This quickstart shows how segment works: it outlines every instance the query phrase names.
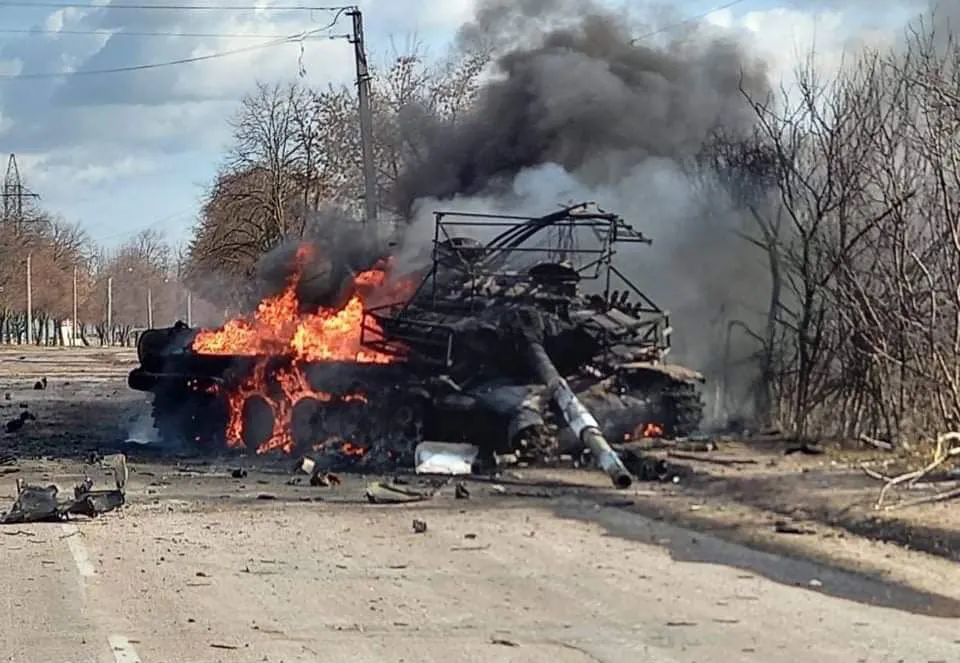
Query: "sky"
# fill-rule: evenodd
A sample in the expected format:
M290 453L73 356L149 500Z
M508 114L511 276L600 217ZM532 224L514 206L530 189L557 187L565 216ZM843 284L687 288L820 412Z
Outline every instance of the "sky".
M116 247L145 228L157 229L174 243L187 241L205 190L214 177L230 141L229 120L243 96L260 81L300 80L315 87L350 82L354 73L351 46L344 38L261 46L280 37L325 27L333 17L328 11L182 11L55 7L56 1L0 2L0 155L15 153L25 185L40 195L41 205L63 219L80 224L96 242ZM890 42L907 19L907 2L874 3L863 0L688 0L672 3L671 20L693 18L741 33L769 63L773 78L787 77L797 57L816 43L819 62L829 70L860 41ZM475 0L365 0L358 3L364 15L368 49L374 61L383 62L414 35L430 52L440 56L460 25L470 18ZM222 58L139 71L93 75L57 75L190 58L241 49L250 49ZM326 4L262 0L203 0L208 5ZM349 30L349 17L341 17L329 34L342 35ZM637 14L646 6L638 0L619 0ZM111 0L117 4L163 4L158 0ZM201 4L201 0L168 0L167 4ZM136 33L175 33L182 36L146 36Z

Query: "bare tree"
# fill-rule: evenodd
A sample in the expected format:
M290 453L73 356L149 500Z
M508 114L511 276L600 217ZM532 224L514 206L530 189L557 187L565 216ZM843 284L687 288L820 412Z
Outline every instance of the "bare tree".
M306 103L304 90L295 84L286 87L258 84L256 92L243 98L239 114L232 122L235 143L227 160L227 171L233 174L251 174L246 191L246 203L259 211L265 223L263 229L265 241L276 243L288 234L295 220L290 218L290 201L296 190L296 174L303 172L304 141L298 126L298 112Z

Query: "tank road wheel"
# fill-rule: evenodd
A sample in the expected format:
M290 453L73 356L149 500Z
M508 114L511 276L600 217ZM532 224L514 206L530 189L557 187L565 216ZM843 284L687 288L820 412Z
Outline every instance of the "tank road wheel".
M636 434L637 426L650 423L660 425L667 438L687 437L699 431L702 421L704 405L695 383L672 378L656 371L639 371L623 378L617 385L618 392L614 397L620 400L620 406L605 407L602 398L597 411L605 412L605 432L617 440L626 435Z
M291 434L298 450L309 451L313 446L323 442L327 436L322 432L326 429L324 417L324 404L316 398L309 397L301 399L293 408L291 415Z
M270 440L273 433L275 417L272 407L269 402L261 396L255 394L247 398L243 403L241 416L243 424L242 440L247 450L255 450L262 444Z
M667 433L672 437L685 437L695 434L699 429L703 418L704 404L694 384L680 383L675 383L667 386L661 397L662 407L665 416L664 420L669 422Z
M225 444L225 430L227 415L225 404L218 397L208 394L185 393L179 389L160 389L154 393L152 408L154 425L161 440L165 443L178 446L199 447L207 450L222 449Z

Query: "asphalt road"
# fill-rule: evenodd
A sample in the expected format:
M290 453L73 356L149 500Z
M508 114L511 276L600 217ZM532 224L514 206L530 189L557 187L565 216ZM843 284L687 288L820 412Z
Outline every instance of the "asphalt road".
M8 526L0 531L0 593L6 606L0 632L4 660L22 662L326 661L666 661L903 661L960 661L957 604L819 566L758 552L578 498L543 499L482 496L488 487L475 486L469 502L447 495L417 505L381 506L362 504L360 479L321 494L326 501L298 501L324 489L279 489L280 479L232 481L224 477L158 477L154 470L132 489L131 504L123 513L70 524ZM429 524L425 534L412 531L414 517ZM265 489L280 499L255 499Z
M627 505L607 506L611 490L593 490L585 473L570 473L586 490L531 491L526 497L499 494L490 484L472 483L470 500L456 500L450 485L434 500L405 506L369 505L363 498L364 478L348 476L340 487L287 486L287 473L251 466L249 477L231 479L228 465L182 466L182 459L132 455L128 506L122 512L72 523L0 526L0 660L22 663L113 663L303 661L318 663L401 661L690 662L960 662L959 605L955 600L796 559L761 552L645 517ZM0 475L0 511L14 498L16 477L69 489L86 470L80 459L91 450L120 441L137 424L144 397L124 388L132 353L32 351L24 360L16 349L0 353L0 389L11 395L0 401L0 417L16 416L25 405L39 417L17 434L2 436L2 451L19 455L15 473ZM943 594L958 596L943 568L913 552L901 562L899 550L845 538L829 544L870 560L869 568L915 567L943 585ZM656 505L661 495L640 485L623 497ZM51 380L47 391L32 390L41 374ZM427 532L414 533L413 519L426 521Z

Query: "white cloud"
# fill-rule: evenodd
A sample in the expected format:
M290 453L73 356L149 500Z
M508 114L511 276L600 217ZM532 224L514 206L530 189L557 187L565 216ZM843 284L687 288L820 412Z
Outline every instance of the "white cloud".
M421 0L370 0L359 3L367 22L373 23L379 21L393 26L393 32L418 31L444 32L449 36L461 25L472 17L478 0L443 0L443 2L425 2Z
M475 0L447 0L436 7L421 13L426 14L423 18L426 27L454 30L471 18L476 4ZM424 2L421 6L428 4Z
M140 195L144 207L183 207L197 201L198 180L211 179L230 136L228 121L243 94L252 90L257 81L299 80L316 87L350 82L354 74L351 46L344 41L317 40L300 45L286 44L201 62L132 73L0 82L0 146L21 156L27 182L47 199L65 205L59 212L71 219L71 201L82 197L85 210L102 209L97 222L107 228L117 188L137 183L127 205ZM288 35L324 25L332 16L324 12L211 12L119 11L60 9L40 15L37 10L15 16L5 12L5 18L25 18L55 34L34 34L0 40L0 75L99 69L160 62L245 48L259 43L254 39L75 35L70 30L87 30ZM729 10L712 13L706 22L748 34L758 53L770 62L775 76L788 76L797 56L815 42L825 67L835 67L852 38L891 38L902 21L866 33L850 11L814 11L782 7L739 13ZM437 52L471 16L479 0L365 0L359 3L364 15L368 48L374 58L390 54L389 38L416 35L431 52ZM349 32L350 19L342 15L334 33ZM154 192L139 187L152 178L162 180ZM163 201L150 199L162 186ZM306 75L299 79L301 63ZM272 2L256 0L263 7Z
M858 7L851 5L842 9L820 10L804 10L782 7L751 11L737 15L731 8L714 12L707 17L707 22L720 28L736 31L747 37L753 52L767 63L770 78L774 85L782 85L790 91L796 83L795 70L798 64L810 58L820 74L829 77L837 73L845 61L855 58L863 47L884 48L894 45L905 17L902 13L894 12L883 21L866 21L860 16Z
M10 75L16 75L21 73L23 69L23 63L20 59L14 58L12 59L4 59L0 60L0 74L7 76Z
M125 178L154 173L157 169L157 162L150 158L127 155L106 158L95 163L85 162L86 154L50 152L36 155L28 153L18 155L18 160L26 168L39 175L31 184L33 188L48 188L58 182L60 186L83 187L99 186L120 178Z

